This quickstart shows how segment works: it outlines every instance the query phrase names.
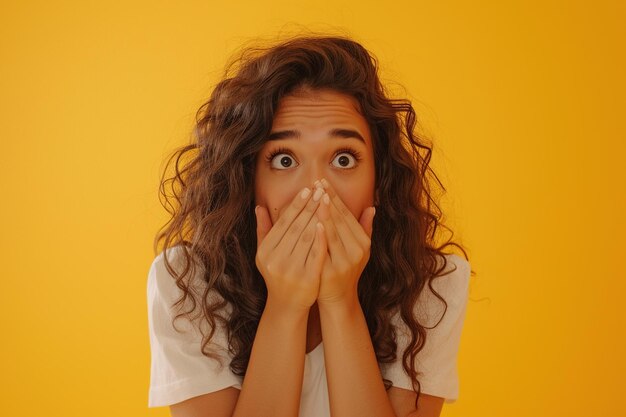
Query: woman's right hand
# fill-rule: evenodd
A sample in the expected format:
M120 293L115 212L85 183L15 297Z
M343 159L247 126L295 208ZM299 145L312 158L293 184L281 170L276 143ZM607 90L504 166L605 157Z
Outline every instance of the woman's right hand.
M322 188L316 188L303 198L302 191L298 193L273 226L267 208L260 206L256 209L257 231L257 248L255 263L265 281L268 293L267 302L290 311L308 311L315 302L319 292L321 275L326 249L322 246L323 230L317 225L318 219L315 214L324 191Z

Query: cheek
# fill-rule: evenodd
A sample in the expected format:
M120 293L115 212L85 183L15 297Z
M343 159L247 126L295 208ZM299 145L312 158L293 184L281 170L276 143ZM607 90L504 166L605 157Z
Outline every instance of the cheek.
M256 203L266 208L268 211L274 225L276 221L292 201L297 191L291 193L283 187L274 187L265 185L264 187L259 187L256 192L255 199L256 197Z
M359 187L355 187L353 182L348 184L340 184L334 185L335 190L340 198L350 211L354 217L358 220L365 209L373 205L373 198L374 194L373 185L371 186L364 184Z

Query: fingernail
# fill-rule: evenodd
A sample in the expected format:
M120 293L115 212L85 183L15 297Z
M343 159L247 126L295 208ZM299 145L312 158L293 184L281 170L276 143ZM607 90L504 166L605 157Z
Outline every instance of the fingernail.
M330 202L329 195L325 193L323 197L323 199L324 203L329 204Z
M318 187L322 187L322 185L320 181L318 180L317 179L314 183L315 186Z
M321 182L326 189L327 187L328 189L329 185L328 181L324 178L320 180L322 181Z
M324 190L320 188L317 188L313 196L313 200L318 202L324 192Z
M302 199L306 199L309 195L311 191L307 186L301 193L301 197Z

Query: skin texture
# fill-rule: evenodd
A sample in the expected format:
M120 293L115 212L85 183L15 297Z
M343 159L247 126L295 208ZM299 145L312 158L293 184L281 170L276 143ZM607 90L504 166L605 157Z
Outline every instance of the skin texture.
M255 179L255 203L268 209L273 225L294 196L305 187L314 188L314 182L325 177L355 217L359 220L364 209L374 204L374 192L375 170L372 142L367 122L357 111L358 103L349 96L330 90L320 90L283 97L273 120L272 132L293 129L301 131L300 139L291 138L267 141L260 152L256 162ZM354 138L330 137L327 132L333 128L352 129L360 133L366 143ZM288 149L290 153L276 155L271 163L266 161L266 155L282 146ZM348 153L336 153L343 147L351 147L361 154L361 161L357 161ZM286 164L281 164L282 159Z

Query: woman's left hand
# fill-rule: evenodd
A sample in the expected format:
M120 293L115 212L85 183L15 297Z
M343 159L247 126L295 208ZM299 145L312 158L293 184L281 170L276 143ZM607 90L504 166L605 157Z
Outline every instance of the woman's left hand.
M348 303L358 302L358 282L370 256L372 227L375 211L374 207L366 208L358 221L328 182L324 180L323 185L328 196L323 197L317 211L319 220L324 225L324 240L323 245L327 251L322 270L320 289L317 300L319 307L340 305ZM327 204L324 200L329 200Z

